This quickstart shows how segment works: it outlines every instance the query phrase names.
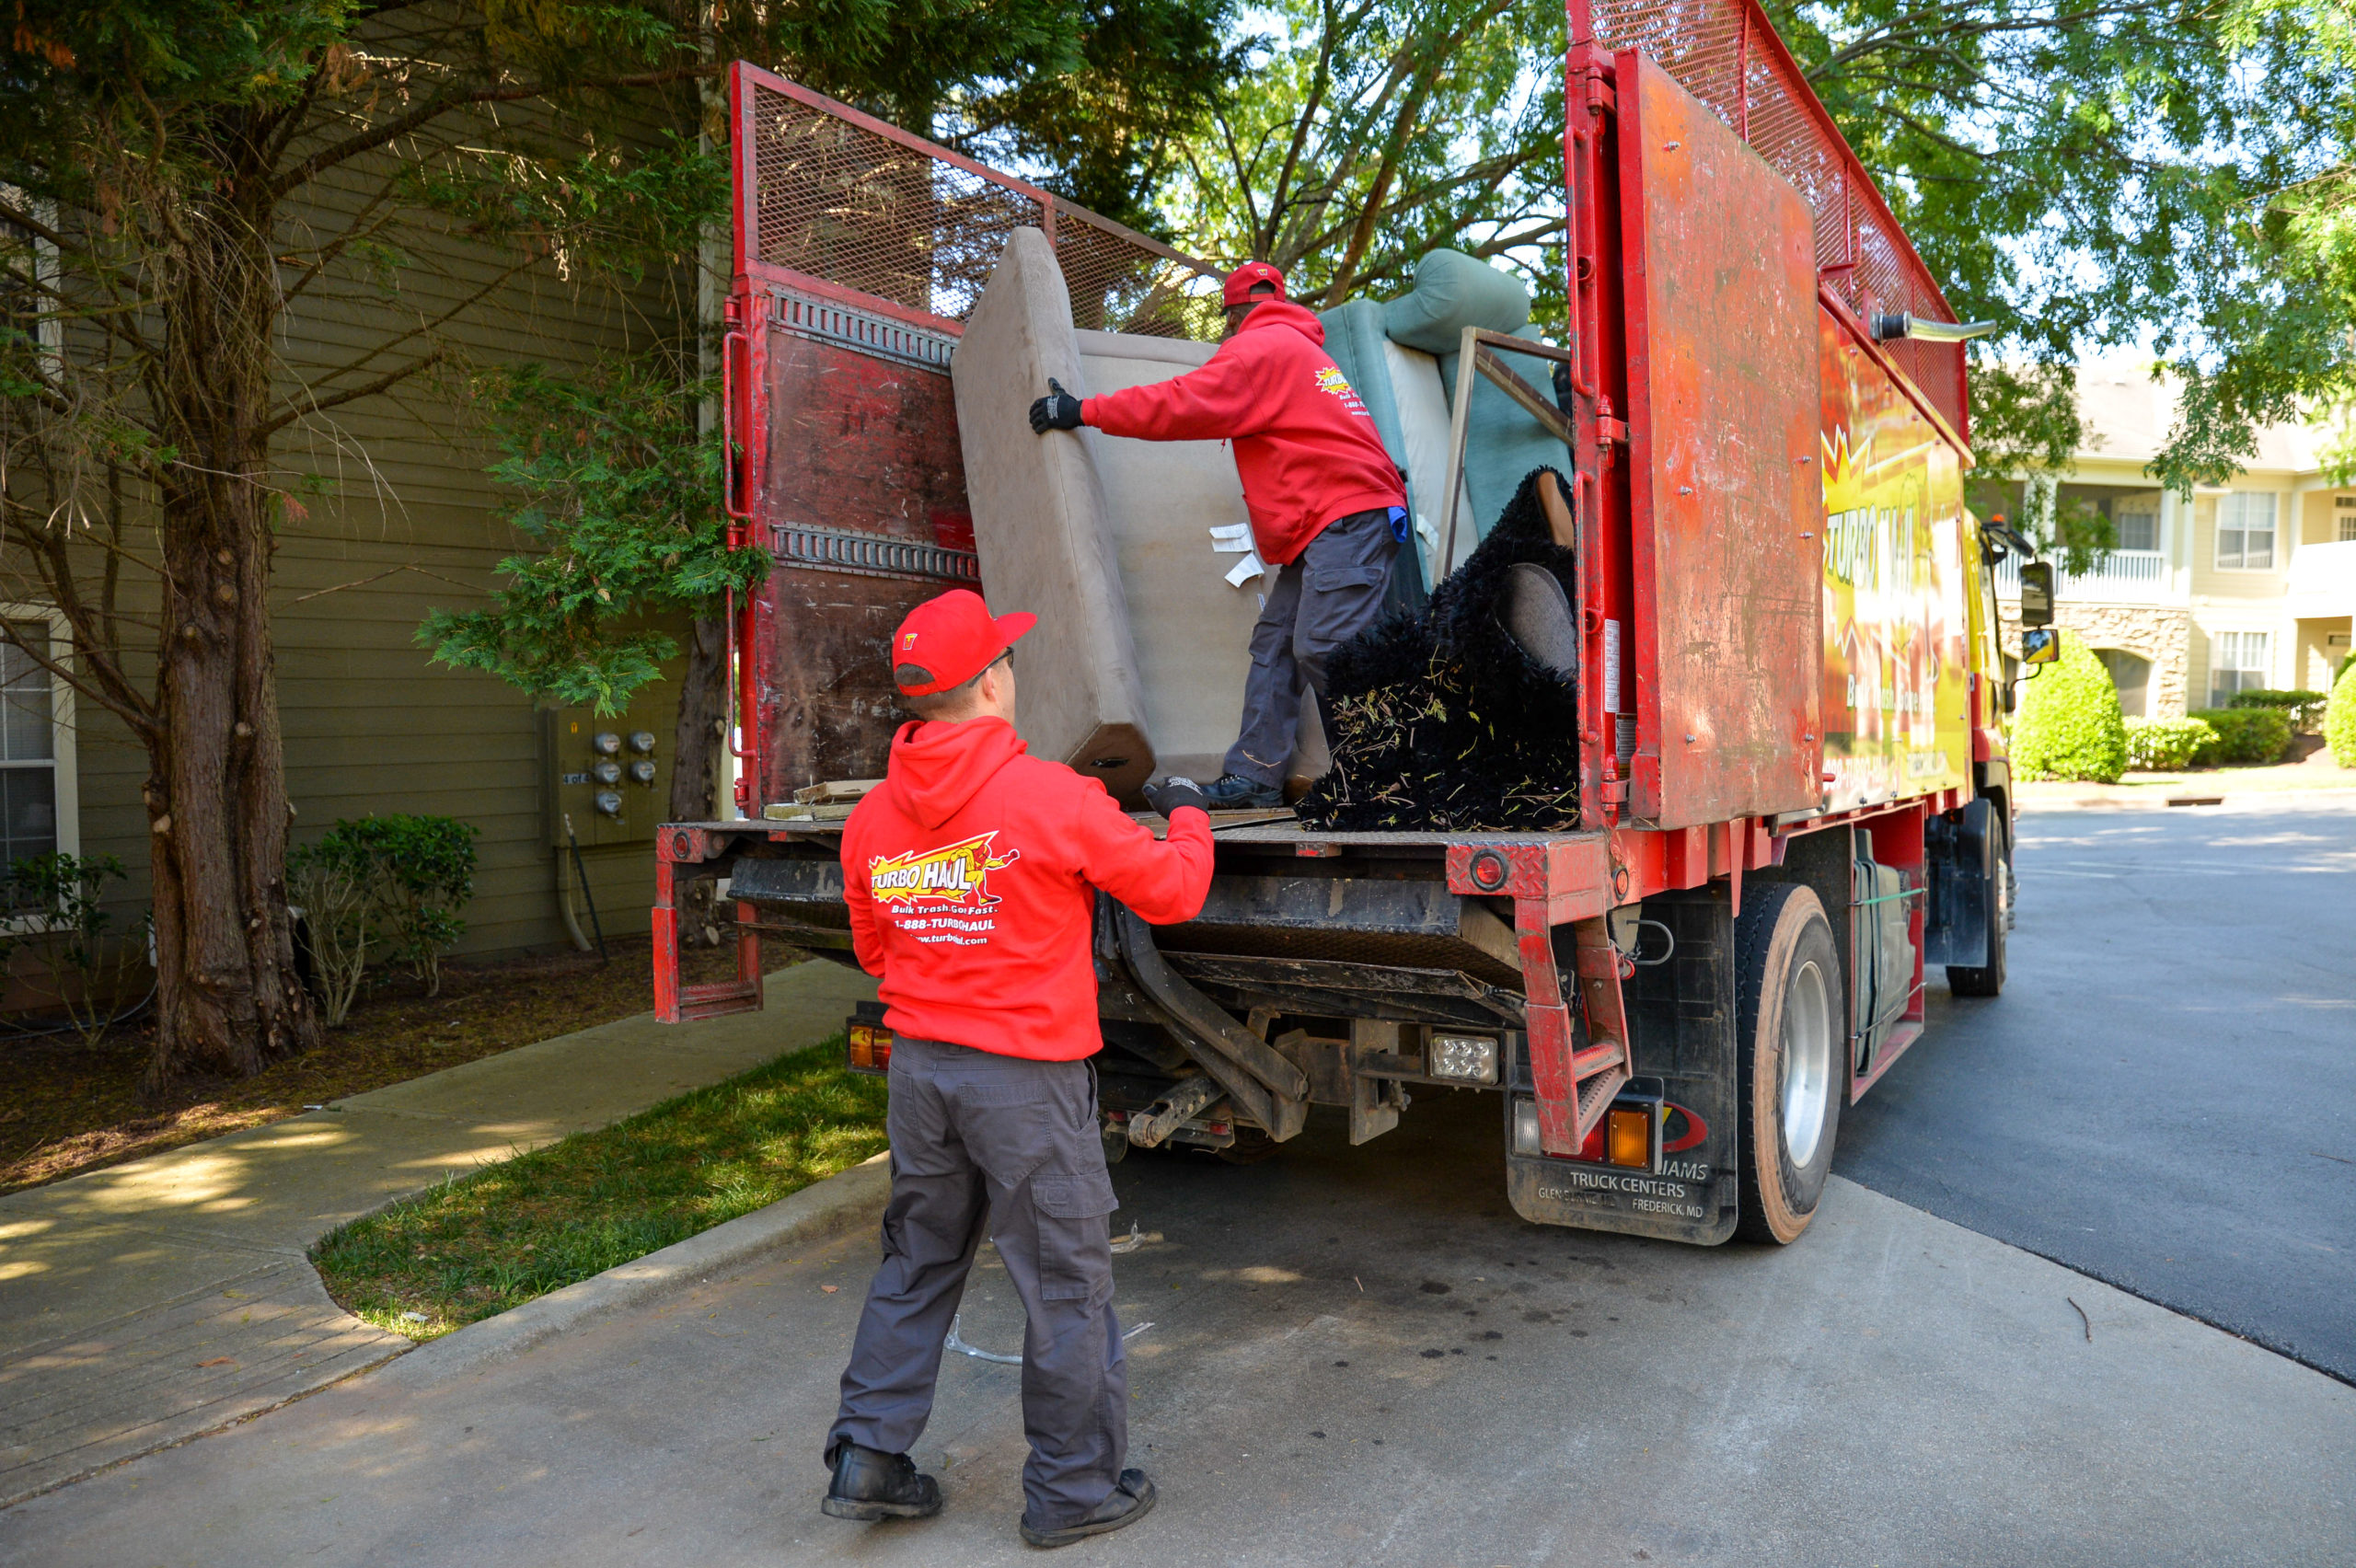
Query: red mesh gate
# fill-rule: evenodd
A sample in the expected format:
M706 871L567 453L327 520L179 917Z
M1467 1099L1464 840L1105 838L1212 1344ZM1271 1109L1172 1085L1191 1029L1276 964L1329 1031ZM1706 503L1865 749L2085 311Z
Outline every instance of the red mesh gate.
M735 268L841 298L840 290L888 303L924 323L954 330L972 310L1013 228L1040 226L1055 245L1071 295L1076 324L1084 329L1212 340L1218 335L1218 274L1204 264L1142 235L779 76L739 63L735 97L739 156Z
M1806 82L1803 74L1753 0L1568 0L1572 40L1609 52L1637 50L1659 63L1684 89L1704 102L1798 189L1814 213L1819 272L1825 284L1863 318L1877 311L1907 311L1930 319L1954 320L1951 308L1873 182ZM1962 346L1900 340L1880 345L1961 437L1969 434L1965 351Z

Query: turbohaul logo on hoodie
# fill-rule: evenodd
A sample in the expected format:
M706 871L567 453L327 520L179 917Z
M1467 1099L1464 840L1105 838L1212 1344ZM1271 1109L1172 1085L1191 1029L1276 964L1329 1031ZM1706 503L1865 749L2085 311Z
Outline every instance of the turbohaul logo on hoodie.
M870 859L871 895L879 905L942 905L979 911L995 907L1002 901L987 892L987 872L1008 867L1020 858L1020 850L1010 848L1002 856L991 852L997 829L949 846Z
M1350 385L1341 371L1336 366L1327 365L1319 368L1315 373L1316 383L1321 390L1340 399L1348 413L1360 417L1370 417L1359 396Z

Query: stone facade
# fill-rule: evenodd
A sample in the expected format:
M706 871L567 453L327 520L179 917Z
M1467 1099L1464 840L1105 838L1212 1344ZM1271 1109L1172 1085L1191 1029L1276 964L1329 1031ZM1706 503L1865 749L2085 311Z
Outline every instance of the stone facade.
M2188 710L2191 617L2189 609L2171 606L2085 603L2063 598L2055 604L2055 625L2082 636L2090 648L2120 650L2151 661L2148 717L2181 718ZM1999 604L2004 650L2016 660L2020 654L2020 633L2016 602Z

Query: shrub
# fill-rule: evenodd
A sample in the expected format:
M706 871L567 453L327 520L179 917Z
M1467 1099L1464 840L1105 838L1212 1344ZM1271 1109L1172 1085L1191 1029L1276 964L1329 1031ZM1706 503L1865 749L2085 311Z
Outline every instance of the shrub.
M337 823L335 832L350 831L356 842L381 865L384 880L381 895L391 961L408 963L431 995L439 995L439 955L463 937L468 927L458 913L471 898L478 857L473 844L479 828L452 818L398 813Z
M2172 720L2128 717L2124 721L2130 769L2150 771L2174 771L2190 767L2204 749L2214 747L2220 739L2216 730L2204 721L2193 718Z
M2102 663L2076 632L2062 632L2062 656L2025 681L2012 743L2014 767L2027 778L2115 782L2128 766L2127 734L2115 685Z
M2201 764L2263 765L2278 761L2287 748L2292 733L2290 717L2281 709L2267 707L2197 710L2189 717L2204 721L2217 732L2219 739L2215 747L2205 747L2195 762Z
M2327 744L2336 763L2342 768L2356 768L2356 654L2343 663L2329 699L2323 728Z
M375 859L348 836L333 832L319 843L291 848L287 858L289 893L293 902L302 908L313 966L313 982L329 1028L344 1023L364 979L378 907L381 879Z
M2308 690L2283 690L2254 688L2235 693L2227 706L2235 709L2264 708L2284 711L2290 718L2294 730L2301 732L2311 732L2319 722L2328 694Z
M289 852L289 891L304 908L310 933L317 985L329 1026L342 1022L361 986L371 948L381 948L391 961L409 964L432 996L439 994L439 956L463 936L467 928L459 912L472 896L479 828L451 818L398 813L338 822L318 842Z
M13 929L0 939L0 969L5 969L17 951L29 949L52 984L69 1027L88 1045L95 1045L114 1022L119 985L134 961L144 961L144 954L128 941L110 936L111 917L102 905L106 882L128 878L121 861L111 854L83 858L63 852L18 858L8 866L0 897Z

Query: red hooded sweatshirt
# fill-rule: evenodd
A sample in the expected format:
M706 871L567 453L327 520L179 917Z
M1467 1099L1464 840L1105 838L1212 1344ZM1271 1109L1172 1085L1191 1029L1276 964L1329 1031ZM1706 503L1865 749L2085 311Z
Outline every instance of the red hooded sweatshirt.
M1273 565L1291 563L1328 524L1360 512L1405 505L1403 482L1366 407L1323 349L1324 329L1315 314L1287 300L1259 305L1203 367L1172 379L1088 398L1081 403L1082 422L1114 435L1155 440L1231 439L1259 556Z
M1214 857L1207 816L1190 811L1171 823L1166 843L1120 810L1101 784L1060 764L1032 757L1010 723L996 718L904 725L893 742L885 783L860 801L846 824L841 848L846 894L858 960L879 979L886 1022L896 1033L1036 1060L1073 1060L1101 1048L1092 951L1093 889L1103 889L1150 924L1183 922L1199 912L1209 888Z

